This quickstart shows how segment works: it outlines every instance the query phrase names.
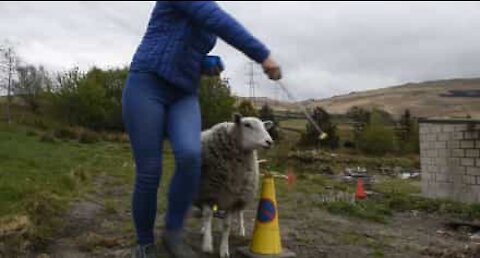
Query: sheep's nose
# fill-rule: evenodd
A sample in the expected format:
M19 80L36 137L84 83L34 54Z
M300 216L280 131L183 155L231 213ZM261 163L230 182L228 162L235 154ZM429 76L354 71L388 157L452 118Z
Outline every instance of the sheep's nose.
M271 146L273 143L273 141L271 140L266 140L266 144L269 146Z

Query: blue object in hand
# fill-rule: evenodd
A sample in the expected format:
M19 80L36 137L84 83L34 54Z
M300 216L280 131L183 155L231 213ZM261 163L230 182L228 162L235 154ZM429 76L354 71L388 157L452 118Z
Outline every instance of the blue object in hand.
M219 75L224 69L224 65L220 57L218 56L210 55L206 55L202 61L202 74L207 75L213 76L214 75Z

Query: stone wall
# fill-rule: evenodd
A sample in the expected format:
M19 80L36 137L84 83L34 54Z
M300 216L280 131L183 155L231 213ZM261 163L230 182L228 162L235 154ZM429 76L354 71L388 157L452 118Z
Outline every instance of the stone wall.
M436 198L447 198L459 201L468 202L480 202L480 120L431 119L422 119L420 122L420 146L422 181L422 192L424 196Z

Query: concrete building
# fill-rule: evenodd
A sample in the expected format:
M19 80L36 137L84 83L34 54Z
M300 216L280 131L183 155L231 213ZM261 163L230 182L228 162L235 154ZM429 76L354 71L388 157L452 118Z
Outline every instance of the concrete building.
M480 202L480 120L466 119L422 119L419 121L420 139L420 148L422 179L422 192L424 196L435 198L447 198L464 202Z

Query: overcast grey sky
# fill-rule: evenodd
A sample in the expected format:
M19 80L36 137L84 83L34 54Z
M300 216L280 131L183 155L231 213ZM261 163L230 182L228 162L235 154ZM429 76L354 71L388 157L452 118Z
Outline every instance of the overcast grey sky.
M256 36L267 44L282 66L288 86L295 89L295 95L301 98L322 98L340 94L410 82L457 77L480 77L480 2L293 2L218 2L221 6L235 17ZM7 39L16 45L17 51L23 60L55 69L66 69L77 65L84 69L94 65L105 67L128 64L144 31L154 2L0 2L0 40ZM227 68L223 75L229 77L235 94L248 95L247 76L248 58L220 40L213 52L222 56ZM274 85L266 80L258 67L258 74L255 78L259 85L258 94L274 97Z

